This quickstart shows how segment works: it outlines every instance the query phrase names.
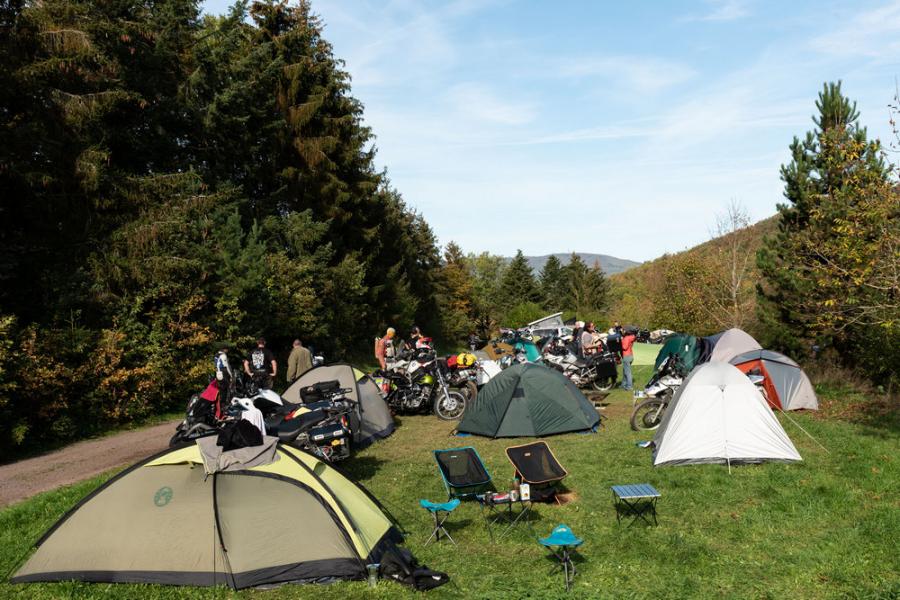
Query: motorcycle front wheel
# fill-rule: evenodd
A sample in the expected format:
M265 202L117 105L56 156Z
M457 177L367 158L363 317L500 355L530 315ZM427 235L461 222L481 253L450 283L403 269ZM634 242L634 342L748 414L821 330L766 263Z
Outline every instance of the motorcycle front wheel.
M647 431L657 429L661 422L667 403L663 400L655 398L651 398L641 402L635 407L630 420L632 430L637 431Z
M461 419L466 409L466 399L460 392L454 391L448 391L446 394L440 393L434 405L434 413L439 419L448 421Z

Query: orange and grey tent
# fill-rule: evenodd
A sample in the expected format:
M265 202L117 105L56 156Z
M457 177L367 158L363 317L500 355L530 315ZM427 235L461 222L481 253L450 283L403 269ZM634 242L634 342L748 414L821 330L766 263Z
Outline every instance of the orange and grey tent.
M808 378L798 364L786 356L770 350L755 350L735 356L730 362L744 373L756 372L764 377L763 385L769 403L774 407L785 411L803 409L818 410L817 397Z
M203 586L226 585L236 589L269 584L365 578L368 564L378 563L401 537L391 519L367 491L331 466L294 447L266 437L267 445L241 449L245 453L239 459L227 452L212 460L200 444L167 450L123 471L83 499L44 534L31 557L11 579L12 583L63 581L142 583Z

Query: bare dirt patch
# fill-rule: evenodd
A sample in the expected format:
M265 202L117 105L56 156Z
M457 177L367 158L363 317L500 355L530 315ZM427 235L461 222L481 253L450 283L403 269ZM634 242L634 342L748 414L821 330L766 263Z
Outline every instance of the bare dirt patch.
M75 483L118 467L126 466L165 448L179 421L171 421L143 429L125 432L97 439L80 442L51 453L9 464L0 466L0 508L24 500L39 493Z

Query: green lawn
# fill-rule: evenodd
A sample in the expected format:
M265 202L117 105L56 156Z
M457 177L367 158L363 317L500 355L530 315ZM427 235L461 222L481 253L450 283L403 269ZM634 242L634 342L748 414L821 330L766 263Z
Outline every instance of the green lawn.
M575 500L563 506L538 506L533 527L544 536L558 523L567 523L585 541L571 598L665 598L698 597L799 598L847 597L896 598L900 595L900 470L898 466L898 431L893 424L877 428L807 415L791 416L830 450L826 453L782 416L782 423L805 460L797 465L770 464L732 468L714 465L654 469L650 464L650 451L634 445L648 436L630 431L627 422L632 402L626 392L616 391L608 399L606 428L596 435L567 435L550 438L549 443L571 474L565 481ZM451 574L452 583L428 594L433 598L551 598L564 596L561 576L547 576L551 564L542 548L521 529L498 545L490 545L477 504L465 504L451 517L449 529L460 545L421 545L430 532L429 518L418 506L418 498L443 499L444 491L429 451L434 448L475 445L500 487L511 481L512 471L502 449L523 441L449 437L453 426L429 417L405 417L395 436L360 453L344 465L378 496L411 532L408 545L422 562ZM59 597L198 598L220 597L297 598L415 597L399 585L381 581L375 591L358 582L323 586L284 586L270 591L232 591L145 586L68 584L12 586L0 583L0 597L53 598ZM44 529L104 477L52 492L0 511L0 568L7 573ZM616 525L609 486L629 482L650 482L661 491L658 527ZM639 382L647 378L649 367L636 368Z
M662 346L657 344L639 343L633 344L634 360L633 364L635 367L639 366L654 365L656 357Z

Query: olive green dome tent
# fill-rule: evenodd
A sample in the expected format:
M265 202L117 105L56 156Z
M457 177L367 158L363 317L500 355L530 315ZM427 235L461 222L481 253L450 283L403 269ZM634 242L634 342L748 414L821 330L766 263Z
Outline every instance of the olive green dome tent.
M458 427L458 432L494 437L535 437L570 432L591 430L599 424L600 418L595 408L575 385L559 372L538 364L524 363L511 366L492 379L480 390L475 405L467 409Z
M74 581L208 586L227 585L235 589L288 582L305 582L365 578L368 564L378 563L401 537L391 519L364 488L310 454L267 436L264 445L216 453L215 438L203 438L194 445L167 450L123 471L83 499L44 534L30 558L11 579L11 583Z
M395 430L394 420L377 384L368 376L350 365L343 363L330 364L311 368L291 384L282 396L290 403L297 404L302 402L300 389L324 381L336 380L342 388L351 390L346 396L354 403L354 409L351 415L351 429L353 433L353 443L357 449L365 447L380 439L390 436Z

